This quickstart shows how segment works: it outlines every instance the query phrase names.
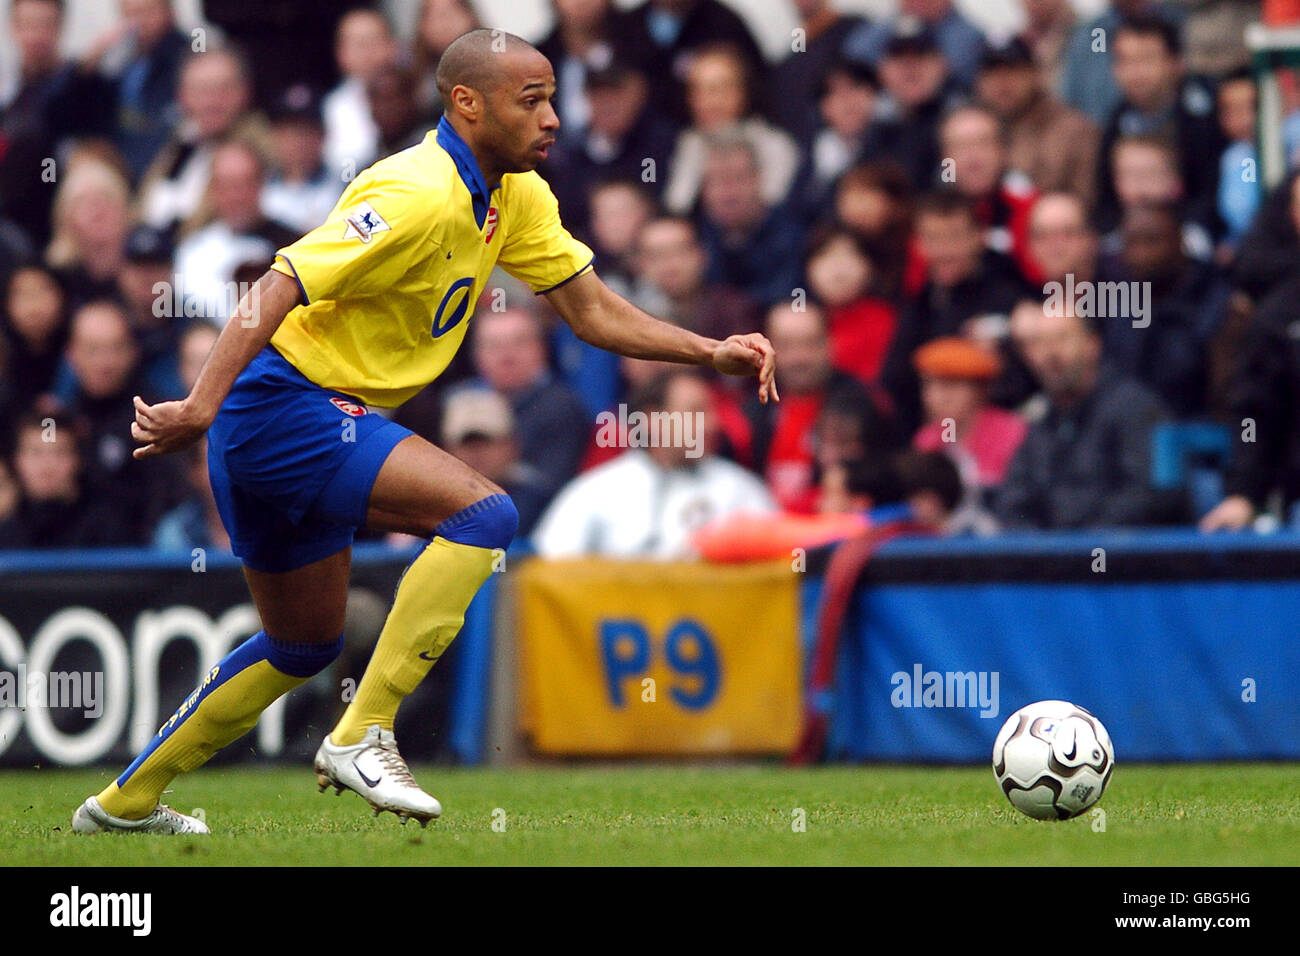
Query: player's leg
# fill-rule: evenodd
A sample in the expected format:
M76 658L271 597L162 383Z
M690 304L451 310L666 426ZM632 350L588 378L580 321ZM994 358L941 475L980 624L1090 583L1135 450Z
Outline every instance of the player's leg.
M359 743L372 726L391 732L398 706L419 684L461 628L470 601L491 572L496 555L510 545L519 517L509 497L497 486L459 460L414 434L397 443L385 460L370 490L366 525L432 539L402 575L393 606L356 695L328 739L340 747Z
M106 829L159 829L169 832L196 832L186 817L160 806L160 795L177 775L194 769L253 728L262 712L275 700L317 674L337 657L341 647L351 549L346 548L302 567L281 572L260 571L245 565L245 576L264 628L236 648L213 668L121 776L84 804L73 823L80 833Z

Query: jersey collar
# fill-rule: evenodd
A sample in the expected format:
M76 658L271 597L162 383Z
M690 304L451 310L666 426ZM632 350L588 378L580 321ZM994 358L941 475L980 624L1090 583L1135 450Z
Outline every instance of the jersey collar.
M451 157L471 197L473 212L479 229L483 229L491 199L491 194L472 151L450 123L444 113L437 127L436 134L437 142Z

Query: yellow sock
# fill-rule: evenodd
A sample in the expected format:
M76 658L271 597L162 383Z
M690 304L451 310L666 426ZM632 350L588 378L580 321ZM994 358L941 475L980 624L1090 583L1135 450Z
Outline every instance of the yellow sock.
M139 819L149 814L159 802L160 795L176 775L198 768L216 752L251 730L266 707L328 665L340 652L343 638L329 645L292 644L274 641L261 630L215 666L123 774L96 796L100 804L108 814L127 819Z
M391 731L400 702L417 687L460 630L468 604L492 570L494 550L435 537L407 569L399 585L394 603L357 691L329 738L337 745L346 746L360 742L371 724Z

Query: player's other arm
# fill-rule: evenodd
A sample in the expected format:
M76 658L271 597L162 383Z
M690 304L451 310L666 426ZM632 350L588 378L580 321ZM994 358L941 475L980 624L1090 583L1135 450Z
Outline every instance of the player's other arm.
M775 352L764 335L757 333L730 336L725 341L707 338L652 317L608 288L593 271L588 271L545 294L548 300L580 339L598 347L627 357L709 366L724 374L744 376L758 375L760 401L766 403L770 398L779 401L775 380Z
M300 287L295 280L275 270L269 270L243 297L213 347L190 394L184 399L148 406L138 395L134 399L136 418L132 425L132 435L141 445L132 452L137 459L184 449L199 439L210 425L238 375L268 342L287 314L302 301Z

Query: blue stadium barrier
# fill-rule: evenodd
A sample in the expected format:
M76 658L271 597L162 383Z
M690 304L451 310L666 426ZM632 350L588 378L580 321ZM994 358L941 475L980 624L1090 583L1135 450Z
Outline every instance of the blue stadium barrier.
M1030 701L1061 696L1094 711L1109 728L1121 760L1300 759L1300 533L1203 535L1179 530L1008 536L994 539L897 540L886 545L866 570L844 625L831 708L828 748L831 759L970 763L987 761L993 738L1008 714ZM0 553L0 581L13 604L0 612L39 622L84 591L117 615L118 580L126 583L130 605L212 602L208 613L245 599L234 558L213 553L208 570L225 569L223 583L189 574L189 556L113 548L94 552ZM470 765L485 760L498 580L494 574L470 606L451 664L446 740L458 760ZM416 551L363 543L353 548L354 577L387 590ZM810 651L823 578L811 569L802 583L804 647ZM927 700L932 674L943 675L941 696ZM528 552L522 544L506 555L509 568ZM989 696L996 685L996 699L979 706L979 690ZM973 687L975 706L963 694Z
M899 541L886 545L864 575L842 632L827 749L832 759L971 763L988 760L994 737L1010 712L1038 699L1063 698L1090 709L1108 726L1121 761L1300 759L1300 646L1295 625L1300 619L1300 534L1207 536L1178 531L1016 536L985 540ZM812 578L803 587L805 630L809 638L822 583ZM992 706L971 705L970 687L994 691ZM933 675L942 676L942 692L925 699L915 685L935 689Z

